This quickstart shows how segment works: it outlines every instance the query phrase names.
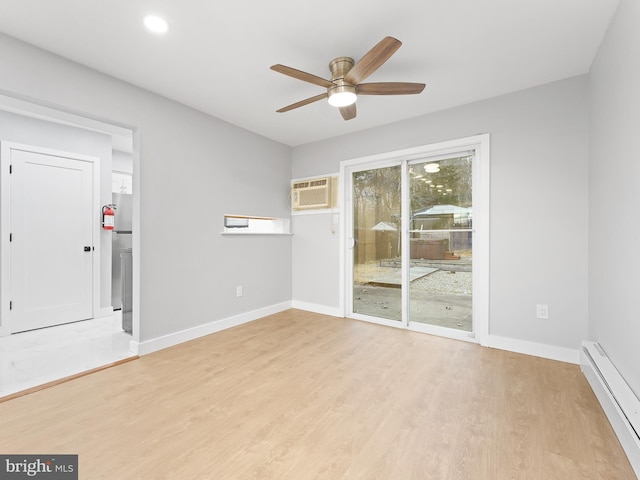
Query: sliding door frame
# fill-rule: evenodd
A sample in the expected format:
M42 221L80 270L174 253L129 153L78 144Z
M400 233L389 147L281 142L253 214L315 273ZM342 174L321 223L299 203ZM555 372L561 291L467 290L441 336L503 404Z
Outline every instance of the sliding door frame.
M342 161L340 167L341 214L340 259L340 309L344 317L479 343L485 346L489 333L489 264L490 162L490 134L483 134L474 136ZM353 261L348 258L353 256L351 241L353 234L353 224L352 173L355 171L401 165L401 180L403 185L408 185L408 174L407 165L412 161L429 157L452 155L469 150L474 151L473 177L473 272L473 333L409 321L409 288L403 288L402 299L402 321L377 318L353 313L353 301L352 294L347 294L353 290ZM402 196L402 276L404 284L408 285L409 271L409 259L405 252L409 252L410 205L408 188L404 188Z

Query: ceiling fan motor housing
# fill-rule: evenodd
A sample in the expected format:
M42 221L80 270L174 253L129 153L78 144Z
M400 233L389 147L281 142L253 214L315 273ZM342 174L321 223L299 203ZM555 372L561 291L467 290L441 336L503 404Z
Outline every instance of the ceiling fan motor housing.
M328 88L328 92L329 100L334 94L345 93L349 93L356 94L356 88L355 86L344 81L344 78L353 67L355 62L354 62L353 58L347 57L338 57L330 62L329 67L332 75L331 80L335 86Z

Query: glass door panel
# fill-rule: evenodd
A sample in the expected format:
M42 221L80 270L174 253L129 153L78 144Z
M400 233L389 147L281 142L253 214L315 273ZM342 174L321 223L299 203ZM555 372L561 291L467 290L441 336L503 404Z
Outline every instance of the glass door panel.
M419 161L408 165L409 173L410 220L409 229L409 321L472 332L472 240L472 173L473 155L465 155L434 161Z
M353 229L353 274L352 297L353 312L385 319L402 321L401 226L401 166L396 166L359 171L352 174Z

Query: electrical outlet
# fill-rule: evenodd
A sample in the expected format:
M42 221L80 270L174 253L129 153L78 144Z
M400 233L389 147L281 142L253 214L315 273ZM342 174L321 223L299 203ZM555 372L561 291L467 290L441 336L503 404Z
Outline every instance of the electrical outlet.
M540 319L549 319L549 316L548 305L541 304L537 304L536 306L537 314L537 318Z
M238 297L242 297L243 295L243 287L241 286L237 286L236 289L236 296Z

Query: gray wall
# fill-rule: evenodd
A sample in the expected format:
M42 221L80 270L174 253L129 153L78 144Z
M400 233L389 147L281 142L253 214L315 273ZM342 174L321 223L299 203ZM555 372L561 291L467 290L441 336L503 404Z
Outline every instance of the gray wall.
M140 259L141 265L140 340L144 341L181 330L291 300L291 237L222 237L223 213L289 217L287 198L291 166L290 148L177 103L99 73L0 34L0 56L3 62L0 89L99 117L138 127L140 136L140 161L138 174L140 182ZM244 297L235 298L236 285L244 285Z
M293 178L338 172L340 161L385 152L485 133L491 133L490 320L490 334L556 346L577 349L587 334L587 214L588 80L586 75L377 128L293 148ZM338 308L338 245L329 228L329 215L293 217L293 299L297 301ZM549 304L550 320L537 320L536 303ZM325 267L319 270L308 269L308 259L320 259Z
M622 0L591 69L591 86L589 188L589 275L590 283L589 314L589 339L599 342L635 393L640 397L640 322L638 318L638 288L640 284L640 257L638 253L640 242L640 224L637 219L640 202L640 145L637 140L640 123L640 40L640 3L636 0Z
M291 222L292 230L294 234L292 250L293 262L293 281L292 298L298 302L310 303L321 312L328 308L327 313L342 314L337 309L339 305L339 236L340 232L339 225L332 225L333 214L304 214L292 216ZM335 173L335 171L326 171L322 174Z
M100 158L101 180L100 206L111 202L111 164L112 144L109 136L95 132L18 115L0 110L0 140L75 153L89 155ZM99 243L100 263L100 307L104 309L111 307L111 242L110 233L101 230ZM98 206L95 215L97 220L100 211Z

